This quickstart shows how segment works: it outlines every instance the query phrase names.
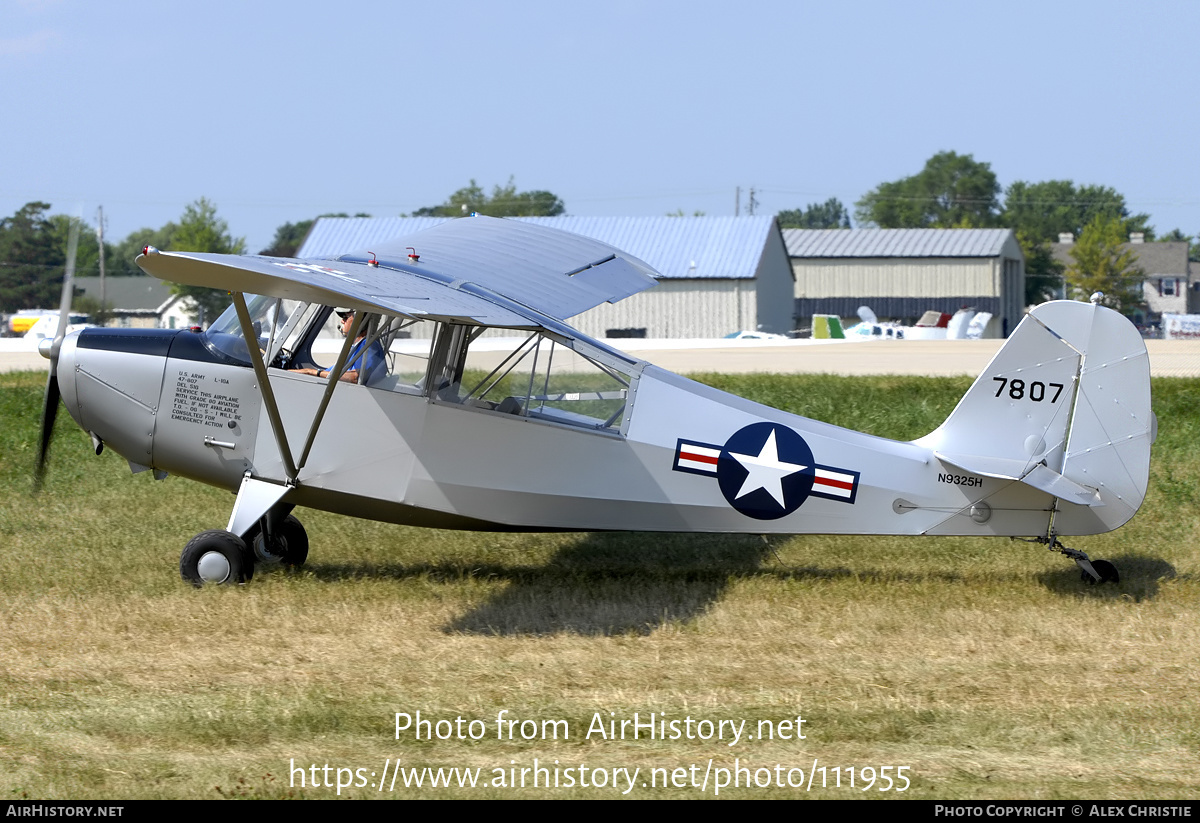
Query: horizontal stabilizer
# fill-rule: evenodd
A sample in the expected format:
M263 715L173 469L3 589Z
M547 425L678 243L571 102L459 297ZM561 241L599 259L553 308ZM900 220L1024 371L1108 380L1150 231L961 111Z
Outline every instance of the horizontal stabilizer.
M1028 467L1028 460L934 452L937 458L958 468L984 476L1023 482L1031 486L1068 502L1094 507L1105 505L1096 489L1080 485L1041 463Z

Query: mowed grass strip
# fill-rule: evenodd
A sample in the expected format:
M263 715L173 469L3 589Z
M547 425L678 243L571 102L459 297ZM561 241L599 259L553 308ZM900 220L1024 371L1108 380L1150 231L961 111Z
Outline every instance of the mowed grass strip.
M1119 564L1119 586L1085 587L1073 565L1035 545L998 539L705 536L634 534L497 535L408 529L299 510L313 542L309 565L299 574L261 573L249 587L193 590L178 579L178 551L195 532L225 524L233 496L189 481L133 476L117 455L93 456L87 437L61 411L44 492L29 494L44 374L0 375L0 772L7 798L333 797L336 789L311 787L311 765L360 769L370 784L343 789L340 797L618 797L626 787L547 787L483 788L500 770L542 768L641 769L629 797L712 797L714 777L705 789L660 786L679 767L699 783L708 767L761 769L820 768L812 791L776 787L724 788L726 797L897 797L848 787L844 767L907 766L912 785L901 798L1152 798L1196 796L1199 740L1196 502L1200 487L1200 380L1160 380L1153 385L1160 426L1146 505L1131 523L1114 534L1076 540L1073 545ZM815 418L902 440L922 435L941 422L970 382L959 379L704 375L706 383ZM753 739L610 740L586 733L595 720L630 720L633 714L744 722ZM479 787L377 789L377 774L398 758L407 767L480 768ZM480 740L394 738L395 712L434 720L481 720L488 733ZM496 739L499 711L538 728L536 739ZM807 739L759 739L758 735L799 716ZM291 766L305 768L302 788Z

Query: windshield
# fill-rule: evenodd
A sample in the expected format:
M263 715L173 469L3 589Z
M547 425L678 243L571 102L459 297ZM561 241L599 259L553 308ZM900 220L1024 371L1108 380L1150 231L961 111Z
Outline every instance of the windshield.
M286 334L299 318L301 302L260 295L245 294L246 302L259 349L267 353L266 362L271 362L285 339ZM250 359L235 307L231 304L204 334L206 343L211 349L236 362L249 365Z

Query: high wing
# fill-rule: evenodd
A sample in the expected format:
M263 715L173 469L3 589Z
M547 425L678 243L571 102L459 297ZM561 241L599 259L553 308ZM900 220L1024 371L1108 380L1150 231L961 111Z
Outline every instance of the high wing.
M559 230L510 220L476 216L452 221L357 252L330 259L310 260L149 250L135 261L147 274L182 284L278 297L437 320L531 329L543 325L546 317L562 321L604 302L615 302L656 284L656 273L647 264L604 243Z

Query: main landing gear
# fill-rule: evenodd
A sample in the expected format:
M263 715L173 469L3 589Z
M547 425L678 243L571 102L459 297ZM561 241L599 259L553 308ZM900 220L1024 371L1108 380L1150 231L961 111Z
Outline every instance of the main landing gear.
M288 512L291 506L275 508L256 523L243 538L227 530L210 530L199 533L184 547L180 560L180 572L183 579L197 587L212 584L238 585L252 580L256 565L296 568L304 564L308 554L308 537L300 521Z

